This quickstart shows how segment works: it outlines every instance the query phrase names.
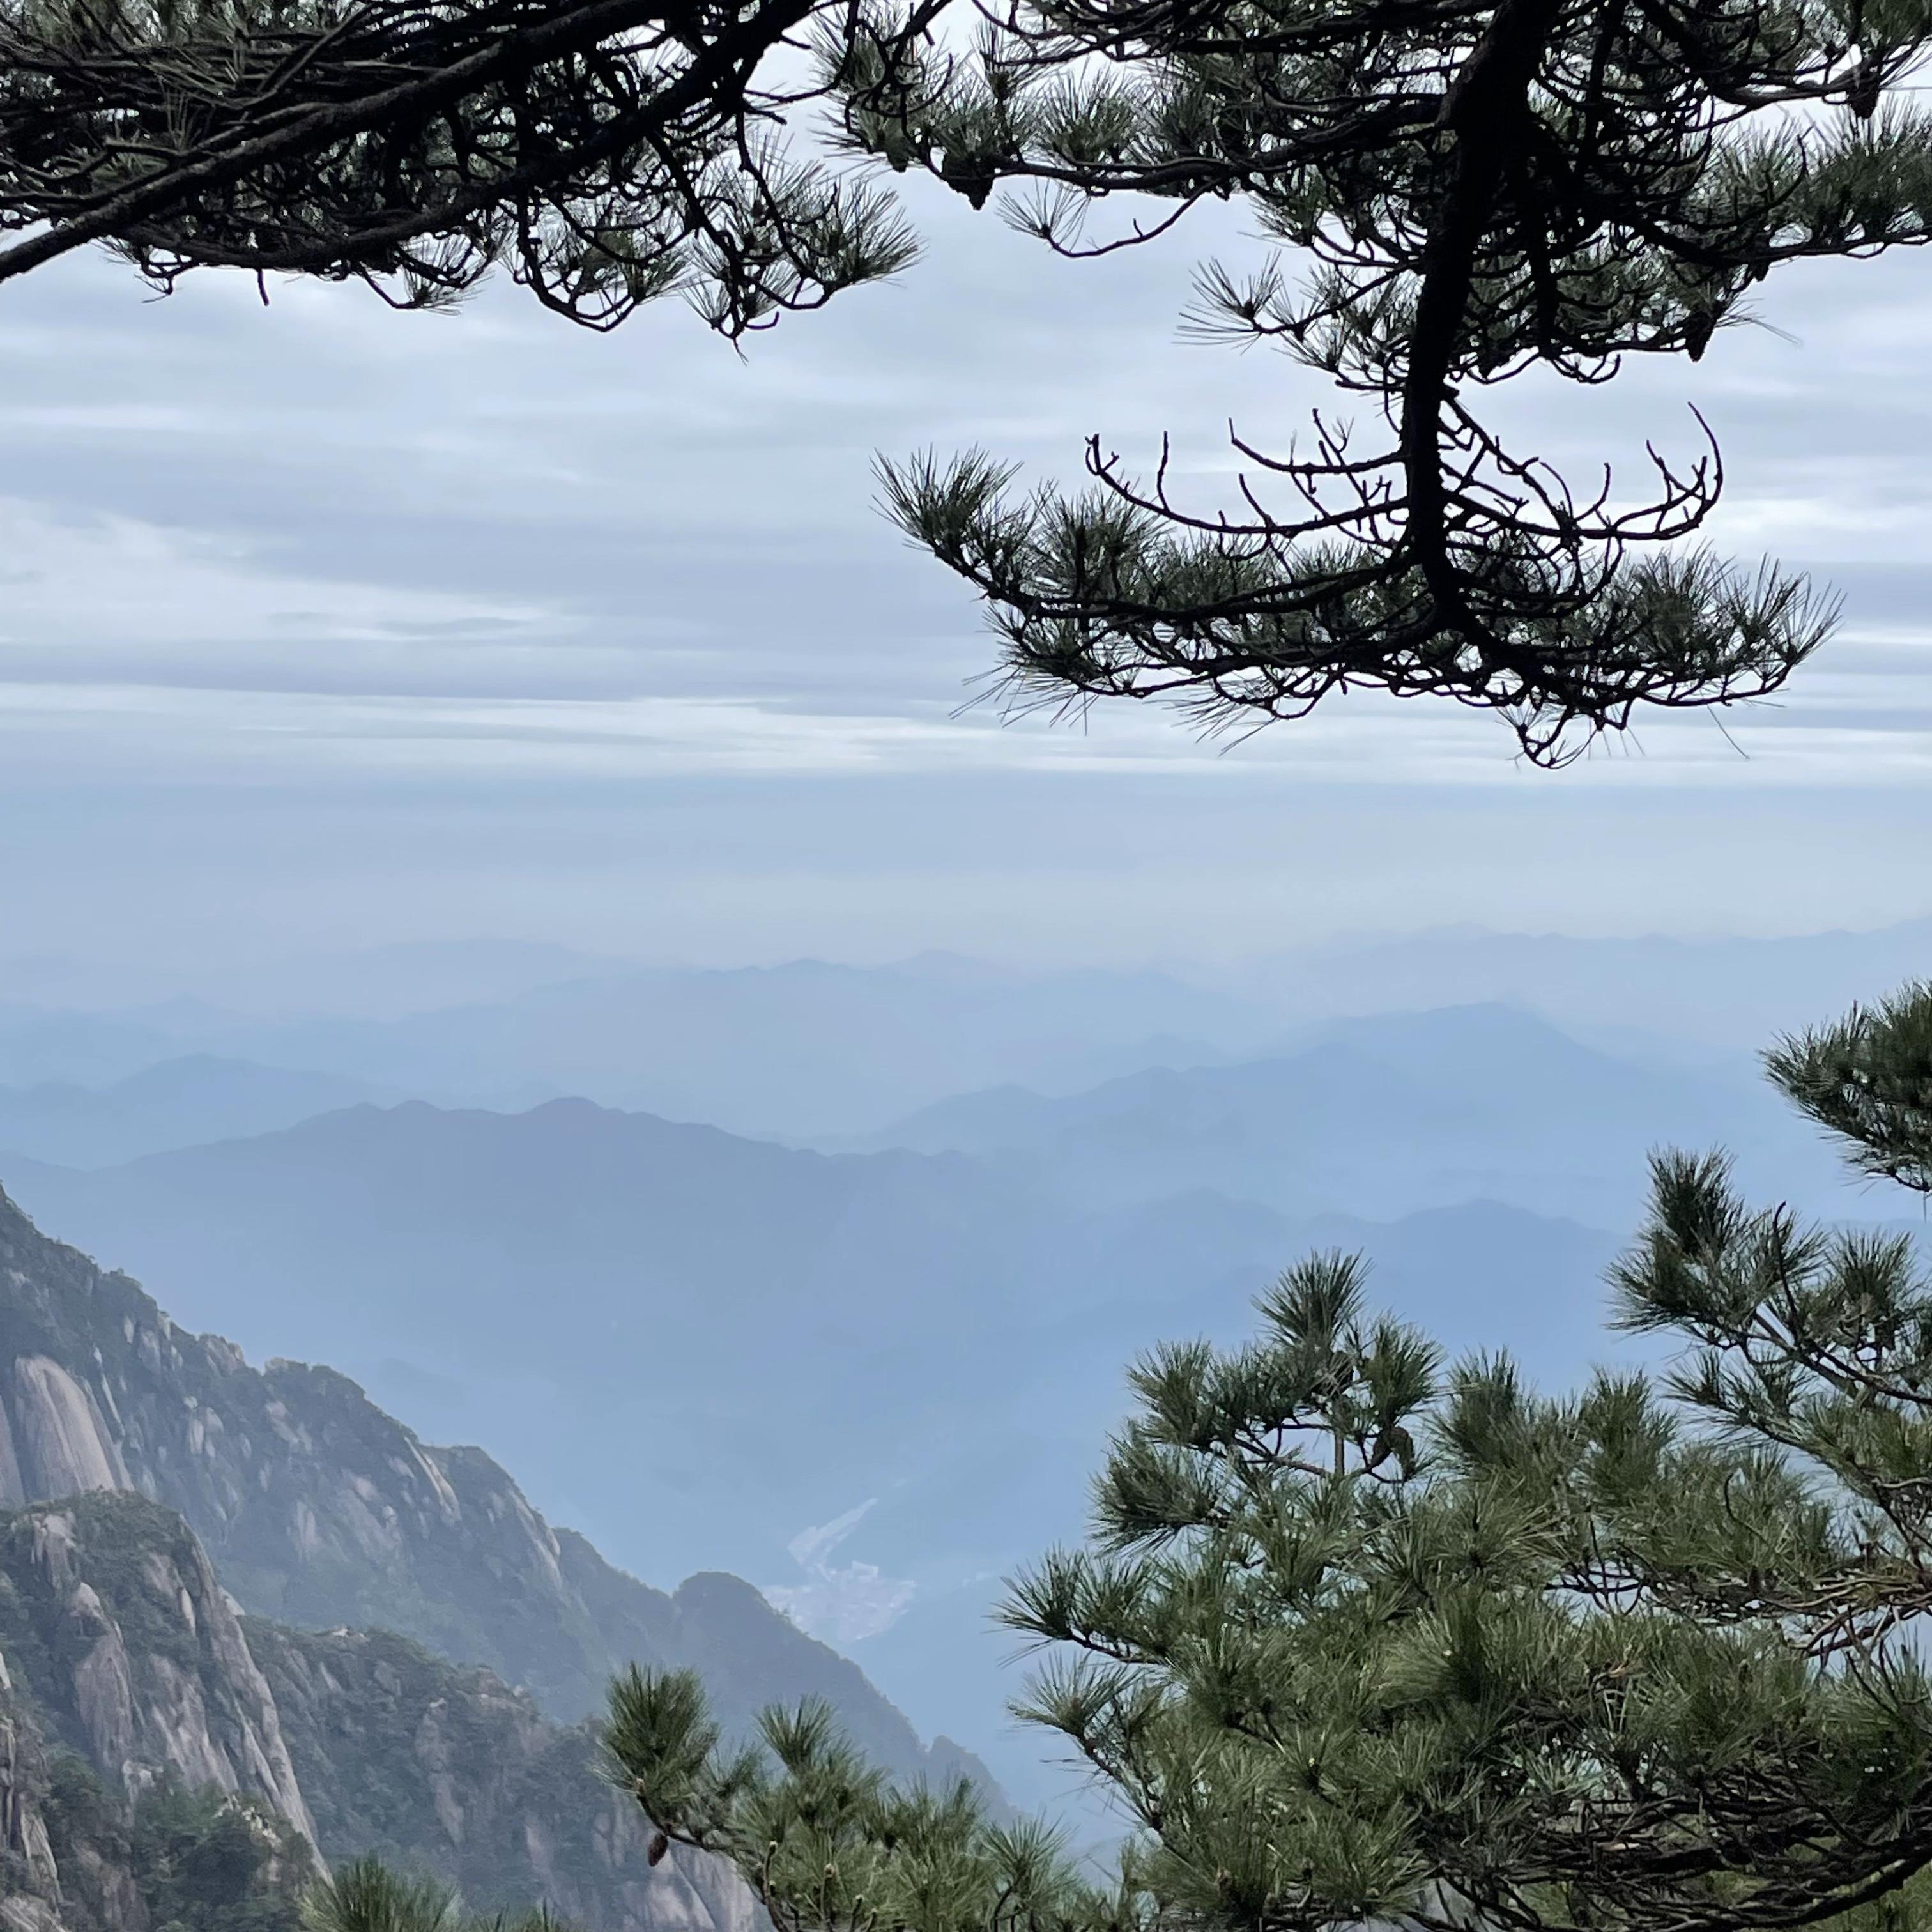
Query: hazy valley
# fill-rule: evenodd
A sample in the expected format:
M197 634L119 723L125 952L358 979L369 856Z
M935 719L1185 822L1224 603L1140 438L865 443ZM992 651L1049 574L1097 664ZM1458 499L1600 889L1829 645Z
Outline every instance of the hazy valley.
M1576 1022L1496 999L1363 1018L1303 1016L1162 975L1021 975L946 959L881 970L806 966L746 974L611 973L528 987L485 948L472 963L495 999L428 1012L260 1019L50 1012L0 1024L0 1051L62 1078L0 1096L4 1184L46 1230L138 1277L185 1327L228 1336L250 1355L330 1364L430 1439L480 1443L554 1520L571 1523L625 1570L664 1582L706 1570L734 1572L859 1662L923 1732L961 1735L1023 1798L1064 1788L998 1714L1015 1682L986 1616L1003 1573L1079 1526L1085 1477L1120 1412L1124 1364L1163 1338L1242 1333L1253 1292L1313 1248L1360 1249L1374 1260L1377 1293L1462 1349L1510 1338L1537 1375L1558 1378L1621 1345L1603 1333L1601 1276L1638 1212L1652 1145L1728 1146L1757 1193L1856 1220L1863 1199L1756 1081L1750 1055L1719 1039L1699 1046L1696 951L1660 944L1647 976L1618 949L1594 974L1600 997L1621 980L1649 1004L1653 1030L1623 1024L1601 999ZM604 1094L682 1082L689 1114L783 1120L782 1140L568 1096L496 1108L394 1097L421 1073L425 1090L536 1089L596 1040ZM1423 945L1432 960L1460 959L1468 991L1538 957L1535 944L1454 936ZM530 1664L368 1602L344 1621L398 1629L538 1688ZM1779 952L1796 987L1857 970L1850 941ZM369 964L362 1004L407 1004L408 958ZM1690 1002L1676 1036L1654 983L1675 970ZM1876 967L1919 942L1912 931L1864 942ZM1556 993L1591 979L1588 948L1570 946ZM321 1070L275 1062L308 1049Z

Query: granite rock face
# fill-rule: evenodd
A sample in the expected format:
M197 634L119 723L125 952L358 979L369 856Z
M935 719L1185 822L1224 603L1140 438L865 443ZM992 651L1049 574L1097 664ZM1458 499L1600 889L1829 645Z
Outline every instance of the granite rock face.
M753 1932L762 1914L736 1875L717 1862L677 1852L651 1868L637 1808L602 1777L591 1718L611 1672L628 1662L698 1670L728 1728L742 1729L765 1702L813 1694L831 1701L856 1742L890 1771L947 1777L979 1768L944 1742L930 1751L854 1664L801 1633L739 1578L700 1575L667 1594L613 1568L582 1537L548 1526L502 1468L478 1449L428 1446L333 1370L278 1360L256 1370L226 1340L180 1330L134 1282L45 1237L0 1192L0 1932L152 1932L127 1854L124 1820L159 1785L229 1792L276 1814L330 1863L370 1850L443 1874L485 1910L543 1904L591 1932ZM60 1835L51 1791L63 1761L85 1765L119 1809L98 1833Z
M248 1635L272 1688L326 1852L372 1850L394 1862L430 1869L457 1884L472 1906L512 1910L539 1898L565 1918L605 1932L749 1932L761 1916L749 1892L728 1866L678 1847L655 1869L647 1862L650 1830L634 1801L603 1777L592 1726L559 1726L544 1720L526 1694L508 1688L488 1670L452 1666L408 1640L385 1632L302 1632L250 1618Z
M250 1610L309 1624L378 1624L402 1630L446 1654L489 1664L567 1717L591 1709L608 1670L604 1644L560 1575L556 1539L504 1471L477 1450L431 1449L367 1400L355 1383L328 1369L278 1361L257 1371L221 1339L187 1335L125 1276L103 1274L76 1251L44 1238L0 1196L0 1499L14 1504L101 1490L133 1488L177 1510L198 1534L228 1588Z
M0 1515L0 1932L154 1932L128 1827L144 1798L164 1785L237 1795L278 1816L328 1863L368 1852L452 1880L473 1909L516 1912L538 1900L590 1932L752 1932L759 1916L751 1894L728 1866L683 1852L651 1867L646 1826L633 1802L602 1776L592 1726L558 1726L488 1670L452 1664L390 1633L302 1631L235 1612L193 1534L177 1514L134 1492L102 1491ZM84 1765L104 1790L103 1826L78 1830L56 1795L62 1762Z
M199 1538L224 1586L248 1612L298 1626L393 1630L453 1661L482 1665L530 1693L547 1716L569 1724L600 1711L610 1676L628 1663L698 1669L724 1724L740 1726L772 1697L825 1696L874 1761L904 1776L976 1769L951 1746L938 1760L857 1667L800 1631L740 1579L694 1577L674 1594L650 1588L608 1563L584 1538L546 1523L503 1468L479 1449L428 1446L334 1370L276 1360L256 1370L226 1340L182 1331L132 1280L44 1236L0 1192L0 1506L104 1489L133 1488L178 1511Z
M95 1766L131 1800L169 1776L194 1790L212 1786L258 1798L314 1842L316 1832L295 1774L270 1688L254 1659L238 1617L196 1540L177 1515L133 1492L104 1490L22 1510L0 1520L0 1651L60 1742Z
M0 1932L65 1932L58 1915L62 1902L60 1870L52 1848L45 1814L50 1778L45 1742L32 1714L14 1687L10 1672L0 1660ZM136 1925L145 1915L131 1916L126 1909L139 1900L123 1899L122 1923Z
M316 1852L314 1822L298 1781L269 1685L252 1655L238 1614L218 1583L201 1547L178 1516L136 1493L103 1490L0 1515L0 1932L151 1932L146 1867L131 1826L140 1804L166 1789L246 1802L305 1874Z

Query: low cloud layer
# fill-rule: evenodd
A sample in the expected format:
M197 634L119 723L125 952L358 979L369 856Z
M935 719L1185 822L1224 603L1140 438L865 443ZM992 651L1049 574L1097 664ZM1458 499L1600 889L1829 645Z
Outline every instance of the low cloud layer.
M872 1497L826 1524L806 1528L788 1544L788 1551L807 1580L797 1585L768 1586L764 1592L766 1598L808 1633L839 1648L884 1634L909 1610L917 1592L914 1581L885 1576L876 1565L860 1562L837 1566L830 1560L877 1504Z

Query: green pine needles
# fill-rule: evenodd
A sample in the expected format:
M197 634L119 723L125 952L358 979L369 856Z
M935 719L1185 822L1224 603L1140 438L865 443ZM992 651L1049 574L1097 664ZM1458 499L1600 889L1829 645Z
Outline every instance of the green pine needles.
M1501 712L1532 760L1559 762L1645 705L1711 705L1774 689L1828 632L1832 610L1791 575L1728 567L1696 543L1721 490L1721 461L1698 421L1673 457L1652 446L1648 490L1598 475L1574 488L1533 449L1510 446L1489 419L1483 392L1533 370L1598 386L1633 353L1701 353L1775 266L1922 242L1932 209L1924 116L1887 92L1922 60L1932 17L1924 7L1769 0L1006 0L970 56L905 37L886 13L875 44L843 48L850 140L898 168L929 168L975 201L1010 183L1009 218L1068 256L1151 240L1202 200L1242 198L1275 252L1255 272L1205 272L1193 324L1209 335L1278 347L1334 382L1355 417L1319 417L1299 446L1266 450L1234 435L1241 479L1223 503L1176 479L1165 448L1152 476L1138 476L1097 438L1087 446L1087 493L1013 494L1010 469L982 454L892 467L888 500L905 529L986 597L1020 696L1174 699L1210 725L1297 716L1351 685L1446 697ZM1120 194L1158 212L1096 226L1096 208Z
M672 8L647 0L0 0L0 283L94 242L110 244L163 290L193 269L220 266L363 280L398 308L446 306L495 269L505 269L549 308L587 328L609 329L650 300L680 293L718 330L734 339L905 265L914 250L906 224L878 190L787 145L784 119L819 90L766 70L837 0L710 0Z
M1261 1300L1256 1339L1232 1352L1190 1343L1162 1349L1133 1371L1134 1411L1099 1477L1087 1544L1048 1556L1012 1586L1004 1618L1045 1654L1021 1713L1065 1741L1139 1824L1116 1890L1084 1881L1045 1832L996 1828L964 1792L895 1792L812 1712L769 1716L760 1747L724 1754L691 1679L632 1674L614 1688L609 1745L620 1773L669 1836L729 1856L765 1895L783 1932L1083 1932L1159 1924L1312 1932L1382 1918L1444 1932L1484 1924L1523 1932L1719 1932L1807 1924L1868 1907L1896 1924L1904 1888L1932 1858L1932 1690L1919 1656L1932 1592L1932 1285L1906 1240L1816 1230L1741 1200L1720 1157L1658 1156L1649 1222L1613 1275L1618 1322L1684 1344L1664 1376L1600 1374L1574 1397L1537 1396L1500 1355L1446 1366L1426 1337L1367 1310L1360 1264L1335 1255L1304 1261ZM1924 1049L1932 991L1921 988L1772 1058L1779 1082L1862 1160L1868 1120L1792 1070L1843 1053L1885 1086L1884 1146L1932 1155Z
M1926 117L1892 88L1922 60L1932 16L1920 0L1004 0L970 54L905 36L901 16L880 14L876 41L832 50L847 82L848 139L899 169L927 168L977 202L1006 184L1008 218L1066 255L1094 254L1153 239L1202 200L1241 199L1274 249L1251 273L1210 268L1192 321L1207 334L1277 347L1334 382L1352 416L1321 416L1300 444L1267 450L1234 434L1238 484L1219 503L1169 466L1137 475L1097 437L1087 446L1088 490L1016 495L1010 468L980 452L890 468L889 503L908 531L978 590L989 604L1018 694L1057 703L1118 696L1177 700L1210 727L1296 716L1349 686L1447 697L1502 714L1532 760L1558 763L1646 706L1708 706L1775 689L1828 631L1832 609L1790 574L1734 568L1698 545L1724 478L1702 419L1651 449L1648 481L1569 480L1493 426L1484 392L1534 370L1583 386L1610 382L1630 354L1700 356L1774 268L1807 256L1868 255L1926 239L1932 199ZM1122 195L1130 212L1096 227L1096 208Z
M309 1888L301 1904L301 1932L573 1932L542 1905L520 1912L481 1914L465 1911L454 1888L429 1876L397 1871L373 1856L348 1861Z
M399 306L447 303L502 266L561 315L600 329L674 292L734 338L906 266L916 244L892 200L850 158L928 171L980 206L1004 184L1009 218L1071 256L1152 241L1204 200L1243 201L1270 248L1254 271L1207 270L1193 325L1207 334L1280 348L1333 384L1340 404L1286 448L1234 440L1241 474L1222 500L1178 481L1167 452L1143 475L1094 438L1082 490L1016 493L1011 467L980 451L886 467L886 505L910 534L982 596L1002 641L1006 690L1016 701L1076 708L1104 697L1174 701L1210 730L1298 716L1349 688L1447 698L1500 714L1532 760L1557 764L1650 709L1712 706L1774 692L1829 633L1835 607L1796 574L1724 560L1702 542L1724 481L1718 449L1699 418L1651 445L1640 477L1566 476L1496 424L1485 392L1531 374L1600 386L1633 354L1699 358L1778 267L1922 244L1932 224L1932 122L1917 105L1932 0L0 0L0 282L93 242L118 248L161 287L208 266L364 280Z
M1874 1178L1892 1180L1922 1193L1932 1194L1932 981L1912 984L1874 1008L1856 1007L1838 1024L1783 1040L1766 1058L1769 1076L1798 1106L1836 1137L1856 1168Z
M1072 1932L1106 1922L1102 1899L1069 1868L1054 1834L1031 1822L1008 1828L989 1820L967 1784L940 1791L898 1789L838 1734L830 1708L815 1701L764 1713L755 1744L726 1753L693 1672L646 1673L634 1667L612 1683L605 1744L617 1776L670 1838L730 1859L754 1886L781 1932L828 1928L971 1927L977 1932L1030 1932L1049 1927Z

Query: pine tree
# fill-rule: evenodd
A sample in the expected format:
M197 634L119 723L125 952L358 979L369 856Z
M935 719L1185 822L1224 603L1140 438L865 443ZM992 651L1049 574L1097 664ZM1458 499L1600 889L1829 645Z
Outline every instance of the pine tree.
M301 1932L573 1932L542 1904L521 1912L466 1913L454 1888L431 1876L398 1872L372 1856L348 1861L308 1888L301 1904Z
M1619 1322L1683 1345L1664 1377L1600 1373L1573 1398L1537 1396L1501 1355L1445 1366L1426 1337L1366 1309L1362 1264L1337 1255L1304 1262L1260 1300L1257 1339L1232 1352L1192 1342L1161 1349L1132 1372L1136 1408L1098 1479L1088 1542L1048 1557L1013 1587L1005 1620L1048 1654L1022 1712L1069 1743L1142 1827L1116 1892L1082 1882L1047 1838L993 1830L962 1794L895 1793L812 1713L767 1718L762 1748L724 1754L692 1679L631 1674L614 1687L609 1748L648 1813L673 1837L731 1856L772 1901L784 1932L1193 1926L1304 1932L1383 1918L1448 1932L1478 1923L1525 1932L1720 1932L1806 1924L1875 1908L1894 1923L1900 1892L1932 1860L1932 1687L1920 1658L1932 1594L1932 1286L1906 1239L1822 1230L1743 1202L1720 1156L1658 1156L1648 1224L1613 1274ZM1922 1177L1932 1142L1926 1051L1932 989L1920 988L1772 1054L1772 1077L1859 1161Z
M1915 982L1871 1010L1858 1006L1835 1025L1786 1038L1766 1055L1767 1072L1791 1100L1835 1137L1854 1168L1870 1176L1894 1180L1921 1193L1932 1193L1932 982Z
M1152 240L1202 201L1243 200L1279 251L1252 272L1208 270L1196 322L1208 332L1281 348L1331 380L1358 420L1319 418L1304 443L1270 452L1236 439L1246 471L1234 502L1198 500L1159 466L1139 476L1096 438L1084 494L1015 495L1010 469L982 452L888 469L887 500L903 525L987 600L1017 700L1076 705L1110 696L1175 700L1211 728L1297 716L1351 686L1445 698L1501 713L1532 760L1556 764L1648 706L1709 706L1777 689L1829 632L1834 606L1796 575L1726 564L1699 544L1724 477L1702 420L1637 491L1606 475L1574 484L1485 420L1483 392L1529 372L1600 385L1632 354L1698 357L1775 267L1922 243L1932 219L1928 120L1903 87L1932 36L1928 0L1005 0L950 22L946 0L767 0L688 7L656 0L0 0L0 282L92 241L118 247L160 286L208 265L363 279L403 306L446 302L501 264L555 310L598 328L674 290L734 338L905 264L914 240L888 196L790 136L833 100L843 143L899 170L927 170L978 205L1006 184L1011 217L1070 256ZM1093 211L1120 195L1154 213L1090 234Z
M0 230L28 232L0 250L1 282L95 241L110 244L164 290L193 268L218 266L364 280L399 308L445 304L500 266L568 320L605 330L653 298L682 292L718 330L735 338L903 266L914 253L910 233L886 196L785 142L785 116L820 93L790 49L837 0L668 5L666 0L0 0Z
M1052 704L1118 696L1176 700L1212 726L1296 716L1351 686L1444 696L1502 712L1534 760L1558 761L1643 705L1704 706L1775 688L1829 630L1832 609L1792 576L1726 567L1696 544L1724 479L1702 418L1644 482L1564 479L1535 448L1510 446L1486 418L1484 392L1532 370L1584 386L1610 382L1630 355L1702 356L1715 331L1743 320L1751 289L1784 262L1923 242L1932 213L1926 118L1891 87L1924 56L1932 13L1855 0L1004 0L971 58L898 34L892 15L852 56L848 138L900 169L928 169L976 202L1006 183L1010 218L1064 255L1090 255L1153 239L1202 201L1242 200L1275 248L1254 271L1207 270L1192 322L1207 334L1278 348L1333 382L1356 418L1319 417L1302 443L1268 451L1234 435L1240 488L1222 502L1176 478L1166 445L1150 476L1093 439L1084 494L1015 494L1011 469L982 452L890 469L890 503L907 530L982 594L1003 639L1016 694ZM1150 196L1159 214L1099 223L1104 202Z

